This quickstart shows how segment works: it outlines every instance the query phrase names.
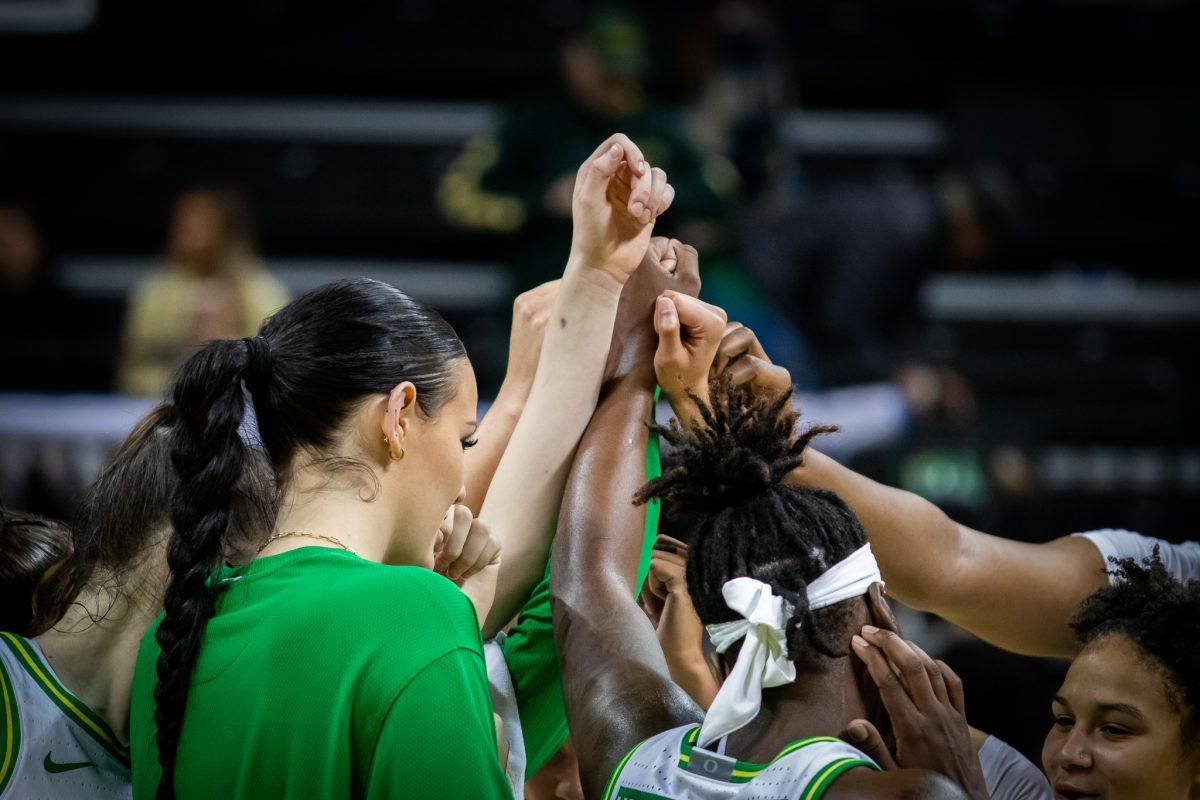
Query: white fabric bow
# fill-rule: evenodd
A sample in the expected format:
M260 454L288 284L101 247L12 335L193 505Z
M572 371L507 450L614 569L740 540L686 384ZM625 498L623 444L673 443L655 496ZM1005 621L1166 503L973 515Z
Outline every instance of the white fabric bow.
M739 729L752 720L760 710L762 690L795 681L795 666L788 657L785 627L793 612L791 604L774 594L769 585L750 577L737 577L725 583L722 592L727 606L742 616L741 620L710 625L706 628L717 652L723 654L734 642L746 637L735 664L708 710L696 743L702 747ZM868 543L820 575L809 585L807 593L810 609L819 609L866 593L873 582L882 582L878 566Z
M755 717L760 709L762 688L778 686L795 680L795 666L788 658L784 626L793 613L792 605L782 598L774 595L769 585L748 577L739 577L725 583L722 590L725 601L729 608L742 615L744 619L706 626L717 653L724 653L734 642L746 637L734 667L723 684L707 713L698 738L698 745L702 747L742 727Z

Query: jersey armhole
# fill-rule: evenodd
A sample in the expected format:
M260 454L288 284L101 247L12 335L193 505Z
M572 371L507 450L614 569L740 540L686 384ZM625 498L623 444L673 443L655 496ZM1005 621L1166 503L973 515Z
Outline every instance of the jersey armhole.
M615 767L601 795L600 800L609 800L618 783L620 775L633 755L648 739L633 746L620 760Z
M797 800L817 800L822 797L832 783L845 772L856 767L866 767L877 772L881 770L874 762L850 756L838 759L824 767L809 783L799 795Z
M20 721L14 686L3 659L0 659L0 795L3 795L14 774L20 750Z

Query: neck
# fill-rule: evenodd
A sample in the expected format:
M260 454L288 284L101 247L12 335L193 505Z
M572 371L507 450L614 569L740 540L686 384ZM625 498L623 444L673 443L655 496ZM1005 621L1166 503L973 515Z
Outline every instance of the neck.
M55 627L36 638L51 668L69 691L102 717L123 742L129 742L129 712L131 688L138 649L143 636L161 609L155 603L89 587L83 591Z
M795 682L778 688L764 690L762 706L758 715L743 728L730 735L727 751L731 756L757 763L765 763L774 758L782 747L795 740L813 736L838 736L852 719L867 718L867 711L848 657L833 659L820 657L820 671L799 673Z
M335 537L363 559L386 563L396 521L395 505L378 496L372 503L363 500L363 488L359 482L344 486L336 486L323 477L319 483L298 474L291 480L283 498L273 533L301 531ZM272 555L307 546L337 547L331 543L313 537L289 537L271 542L259 555Z

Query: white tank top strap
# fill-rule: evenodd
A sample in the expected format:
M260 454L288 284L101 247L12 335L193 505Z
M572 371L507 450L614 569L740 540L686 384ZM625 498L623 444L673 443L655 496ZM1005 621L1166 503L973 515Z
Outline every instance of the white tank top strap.
M700 729L694 725L676 728L654 736L637 746L618 764L603 795L604 800L681 800L688 797L697 800L778 800L784 798L803 800L818 800L837 777L850 769L862 767L878 770L878 766L865 754L839 739L824 736L808 737L789 743L767 764L745 762L712 750L702 749L695 745Z

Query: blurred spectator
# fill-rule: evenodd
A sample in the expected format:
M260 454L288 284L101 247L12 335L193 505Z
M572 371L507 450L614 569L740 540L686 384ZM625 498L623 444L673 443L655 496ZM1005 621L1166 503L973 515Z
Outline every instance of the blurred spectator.
M560 55L565 94L520 103L506 110L497 135L473 137L442 178L436 198L447 221L462 227L502 234L523 234L524 251L515 264L521 284L539 283L559 274L569 238L572 188L578 164L608 135L619 130L636 141L651 164L665 169L677 193L666 223L681 237L704 250L719 230L714 225L739 186L735 170L723 158L703 156L687 138L683 121L675 111L647 97L644 81L650 66L645 29L637 19L621 9L600 8L580 31L564 40Z
M122 357L118 375L118 389L132 395L158 395L164 390L174 369L201 344L214 338L236 338L254 335L263 319L288 301L286 289L266 272L255 253L253 233L244 200L235 192L224 189L192 189L177 199L169 235L165 265L136 285L129 300Z
M762 192L795 181L792 151L781 146L778 133L796 101L788 43L784 40L782 21L764 6L745 0L727 0L714 7L701 55L703 79L689 123L693 140L707 152L718 153L731 162L742 179L745 197L752 203Z
M1011 178L999 167L979 166L961 171L949 171L930 181L901 170L891 170L872 178L803 185L785 202L765 205L747 218L743 231L744 255L748 269L770 292L781 312L800 322L812 345L827 356L821 371L841 372L830 379L855 380L886 375L904 353L905 340L919 321L915 296L926 275L935 270L979 270L996 266L1019 223L1019 211Z
M72 373L77 361L73 338L83 324L74 298L59 285L53 261L30 214L24 207L14 204L0 204L0 387L27 389L71 388Z

